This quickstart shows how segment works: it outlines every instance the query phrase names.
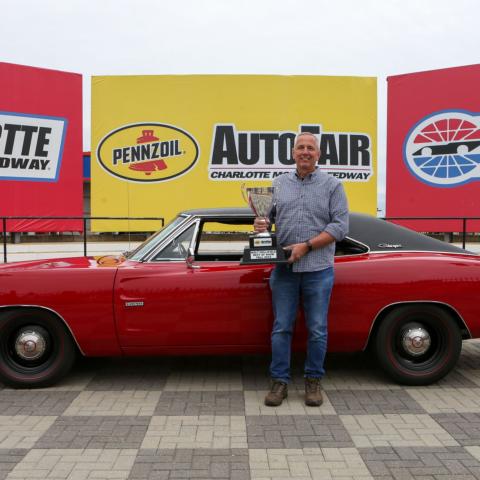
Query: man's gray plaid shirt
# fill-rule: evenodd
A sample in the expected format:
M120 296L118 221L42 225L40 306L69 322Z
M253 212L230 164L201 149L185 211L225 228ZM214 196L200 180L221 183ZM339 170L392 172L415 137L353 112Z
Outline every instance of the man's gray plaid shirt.
M270 216L270 220L275 223L278 243L282 246L305 242L324 231L328 233L338 241L342 240L348 232L348 205L343 185L334 177L322 172L317 168L313 173L309 174L303 179L294 172L284 174L276 178L273 182L274 191L273 200L273 205ZM325 247L311 251L294 263L293 272L303 272L318 271L332 266L334 261L335 243L333 242Z

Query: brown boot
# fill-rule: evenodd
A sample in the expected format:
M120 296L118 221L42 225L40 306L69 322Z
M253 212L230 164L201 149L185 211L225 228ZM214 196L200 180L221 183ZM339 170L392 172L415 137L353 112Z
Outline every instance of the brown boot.
M305 404L308 406L319 406L323 403L323 399L321 391L321 384L319 378L310 378L306 377L305 380Z
M277 406L281 405L283 400L288 396L288 387L286 383L276 380L272 379L271 382L270 390L266 396L264 402L266 406Z

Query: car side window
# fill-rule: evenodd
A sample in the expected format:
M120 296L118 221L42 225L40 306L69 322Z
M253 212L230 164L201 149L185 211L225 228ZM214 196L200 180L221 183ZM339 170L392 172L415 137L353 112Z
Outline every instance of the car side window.
M201 226L201 233L199 237L197 249L195 253L195 259L198 261L234 261L239 262L243 254L244 249L248 244L249 233L253 230L251 222L243 224L222 222L223 221L204 221Z
M191 225L191 226L165 246L165 247L152 258L152 261L156 262L161 261L166 261L185 260L188 254L188 250L191 244L195 231L195 225Z

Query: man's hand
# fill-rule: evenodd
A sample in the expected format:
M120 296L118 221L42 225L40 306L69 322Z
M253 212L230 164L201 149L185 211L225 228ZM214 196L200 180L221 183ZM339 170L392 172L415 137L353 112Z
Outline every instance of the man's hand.
M254 221L254 229L256 233L258 233L267 232L269 227L270 223L269 219L264 217L256 217Z
M289 264L293 263L297 261L306 254L307 254L309 250L308 247L305 242L294 244L284 247L285 250L289 250L292 252L291 253L287 261Z

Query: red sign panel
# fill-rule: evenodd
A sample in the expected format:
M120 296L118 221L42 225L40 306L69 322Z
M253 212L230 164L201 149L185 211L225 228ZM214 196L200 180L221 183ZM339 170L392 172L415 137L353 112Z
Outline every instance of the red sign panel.
M83 216L82 136L82 75L4 63L0 63L0 216L59 216L64 217ZM84 228L81 220L25 220L7 220L7 231L23 232L28 231L80 231Z
M386 217L480 217L480 89L480 65L474 65L388 77L387 181L386 188ZM397 222L420 231L462 231L463 221L416 220ZM467 224L467 231L479 231L480 221L469 220Z

